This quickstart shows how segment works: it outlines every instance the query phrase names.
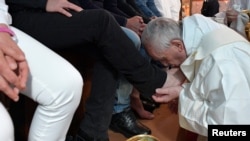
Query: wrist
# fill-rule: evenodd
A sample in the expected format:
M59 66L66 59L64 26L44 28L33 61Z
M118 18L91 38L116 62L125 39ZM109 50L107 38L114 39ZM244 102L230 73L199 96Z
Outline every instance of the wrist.
M0 26L0 33L3 32L7 33L12 36L15 36L15 34L11 29L6 26Z

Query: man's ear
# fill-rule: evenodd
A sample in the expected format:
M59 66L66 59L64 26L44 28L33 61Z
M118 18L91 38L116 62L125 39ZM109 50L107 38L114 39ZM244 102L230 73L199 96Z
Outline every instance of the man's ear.
M184 45L182 40L178 39L172 39L174 40L170 40L172 41L170 42L172 46L177 47L178 51L185 51Z

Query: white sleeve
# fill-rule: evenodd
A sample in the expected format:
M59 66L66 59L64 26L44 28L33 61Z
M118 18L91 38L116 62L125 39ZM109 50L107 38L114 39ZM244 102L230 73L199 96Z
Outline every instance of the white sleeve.
M193 82L184 86L184 89L181 93L179 99L179 119L181 127L191 131L195 132L204 136L207 136L208 125L229 124L249 124L250 109L249 82L249 76L245 76L248 74L244 71L244 67L240 66L236 61L232 61L232 59L222 60L218 63L211 58L205 61L208 63L202 63L200 67L201 69L197 72L196 77Z
M174 21L179 21L180 18L181 4L180 0L170 0L171 5L170 3L171 8L170 6L170 8L171 12L170 12L172 16L172 19L176 20Z
M0 0L0 23L1 23L5 24L10 25L12 21L10 14L8 12L8 7L5 2L5 0Z

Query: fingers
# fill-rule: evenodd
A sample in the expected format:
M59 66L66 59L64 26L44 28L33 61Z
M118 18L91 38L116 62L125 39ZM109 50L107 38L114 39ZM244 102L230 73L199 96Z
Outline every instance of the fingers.
M155 102L162 103L167 103L169 100L168 96L169 97L168 95L154 94L156 95L152 95L152 97Z
M143 18L139 16L138 15L139 22L142 24L144 24Z
M66 0L47 0L46 11L49 12L58 12L68 17L71 17L72 15L69 11L69 10L73 10L74 11L79 12L83 10L82 8Z
M157 88L156 91L157 94L168 94L170 92L169 89L170 88Z
M146 24L142 23L139 29L140 32L143 32L144 28L145 30Z
M73 10L77 12L79 12L83 10L82 8L74 4L69 2L68 7L66 8Z
M151 97L157 102L161 103L165 103L169 102L171 98L169 92L170 91L166 88L157 88L156 90L156 94L155 94Z
M6 81L7 84L20 90L24 89L26 86L27 79L29 71L27 62L25 61L18 62L16 61L11 57L7 56L3 56L2 52L1 54L0 52L0 60L3 60L1 61L0 62L0 75L4 81ZM7 89L6 92L7 90L10 94L10 90Z
M69 3L65 3L65 4L61 9L59 12L64 15L68 17L71 17L73 15L67 10L73 10L77 12L79 12L83 10L82 8L72 3L68 2Z
M18 75L16 75L14 71L10 69L6 69L5 67L5 72L4 70L1 76L0 74L0 91L1 91L11 99L15 101L18 101L19 99L19 91L23 89L25 89L29 71L27 62L25 61L18 63L18 66L17 71L16 69Z
M5 58L7 62L8 63L11 70L16 70L17 68L17 64L15 60L11 57L9 56L5 56Z
M19 62L18 65L19 66L18 70L18 74L19 86L16 86L21 90L22 90L26 88L26 84L28 79L29 70L28 65L26 61L21 61L23 62Z
M11 35L5 34L0 33L0 49L6 56L10 56L11 57L15 59L13 60L17 60L20 61L25 60L25 56L23 52L21 50L13 40L10 36Z
M6 53L4 54L13 58L18 61L22 61L25 60L25 56L23 52L17 45L14 41L13 44L9 46L9 47L4 49L3 51Z
M72 14L63 8L62 9L58 11L60 13L68 17L72 17Z
M12 70L7 67L4 68L4 69L0 69L1 72L0 73L0 91L4 92L8 97L15 101L17 101L19 100L19 96L18 95L20 90L24 89L26 88L26 84L28 79L28 75L29 71L27 62L25 61L23 61L18 63L18 66L16 70ZM3 60L1 63L0 61L0 68L1 68L2 64Z
M19 89L16 88L11 86L12 85L9 85L5 79L1 76L0 77L0 91L1 91L11 99L15 101L18 101L19 99L19 94L18 96L19 92Z
M182 87L181 86L177 86L175 87L161 88L157 88L156 91L156 95L155 93L152 97L156 102L165 103L166 103L175 99L178 98L179 95L181 90L182 90Z
M19 83L18 78L13 69L9 67L9 65L6 60L6 58L2 53L1 51L0 53L0 76L7 82L5 83L12 84L14 86L19 85ZM12 57L9 57L9 60L13 60L11 62L14 64L14 62L12 62L14 60L10 59ZM13 67L14 68L17 66Z

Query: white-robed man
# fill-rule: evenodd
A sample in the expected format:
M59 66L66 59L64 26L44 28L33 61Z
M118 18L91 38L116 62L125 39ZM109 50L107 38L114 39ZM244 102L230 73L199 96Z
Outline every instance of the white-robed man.
M150 22L147 26L142 35L142 41L149 55L155 60L159 61L165 66L180 67L187 80L180 86L166 88L156 89L156 93L153 97L154 101L166 103L176 98L179 98L179 106L178 110L180 126L188 130L196 133L206 138L208 134L208 125L241 124L250 124L249 115L250 117L250 68L249 64L250 56L250 45L248 41L238 33L224 25L216 22L199 14L195 14L182 20L182 24L166 18L158 18Z

